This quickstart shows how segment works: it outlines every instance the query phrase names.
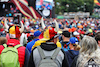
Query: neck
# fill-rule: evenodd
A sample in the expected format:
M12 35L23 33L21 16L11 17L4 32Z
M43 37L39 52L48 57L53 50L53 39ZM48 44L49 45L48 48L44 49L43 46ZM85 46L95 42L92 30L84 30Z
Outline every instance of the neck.
M63 38L64 43L65 41L69 41L69 38Z
M73 45L69 44L70 48L70 50L74 50L74 49Z

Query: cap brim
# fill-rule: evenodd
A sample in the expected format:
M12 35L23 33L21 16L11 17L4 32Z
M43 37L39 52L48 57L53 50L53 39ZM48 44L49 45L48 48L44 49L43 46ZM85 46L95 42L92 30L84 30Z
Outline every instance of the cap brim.
M71 44L79 44L79 42L76 42ZM70 42L71 43L71 42Z

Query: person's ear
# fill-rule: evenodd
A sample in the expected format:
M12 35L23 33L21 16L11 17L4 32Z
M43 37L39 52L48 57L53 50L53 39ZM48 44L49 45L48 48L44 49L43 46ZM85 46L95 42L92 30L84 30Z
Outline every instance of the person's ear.
M98 44L100 44L100 40L98 40Z

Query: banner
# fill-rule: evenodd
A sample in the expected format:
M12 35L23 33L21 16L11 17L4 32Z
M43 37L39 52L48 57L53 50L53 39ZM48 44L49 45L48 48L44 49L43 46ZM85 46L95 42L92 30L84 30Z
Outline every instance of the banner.
M28 3L27 0L12 0L13 3L17 6L21 13L23 13L26 17L31 18L36 18L34 19L41 18L41 16L33 7L29 6L28 7Z

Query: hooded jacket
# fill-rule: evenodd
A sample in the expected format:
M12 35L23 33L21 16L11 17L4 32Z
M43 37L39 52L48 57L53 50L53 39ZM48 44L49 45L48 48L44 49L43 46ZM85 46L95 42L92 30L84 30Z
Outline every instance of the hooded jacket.
M79 52L79 51L72 50L68 50L67 52L66 50L66 54L68 58L69 65L70 67L75 57L78 56Z
M34 48L31 54L29 61L28 67L38 67L39 64L41 60L41 57L39 53L37 48ZM42 48L45 55L46 56L51 56L57 47L57 45L52 42L45 42L47 43L43 43L39 46ZM58 67L69 67L68 61L66 55L62 49L61 49L57 56L55 61L58 65Z
M47 41L44 41L40 39L41 40L36 41L32 48L33 49L38 46L42 44L40 43L45 43ZM61 44L58 40L56 44L58 48L59 46L61 49Z

